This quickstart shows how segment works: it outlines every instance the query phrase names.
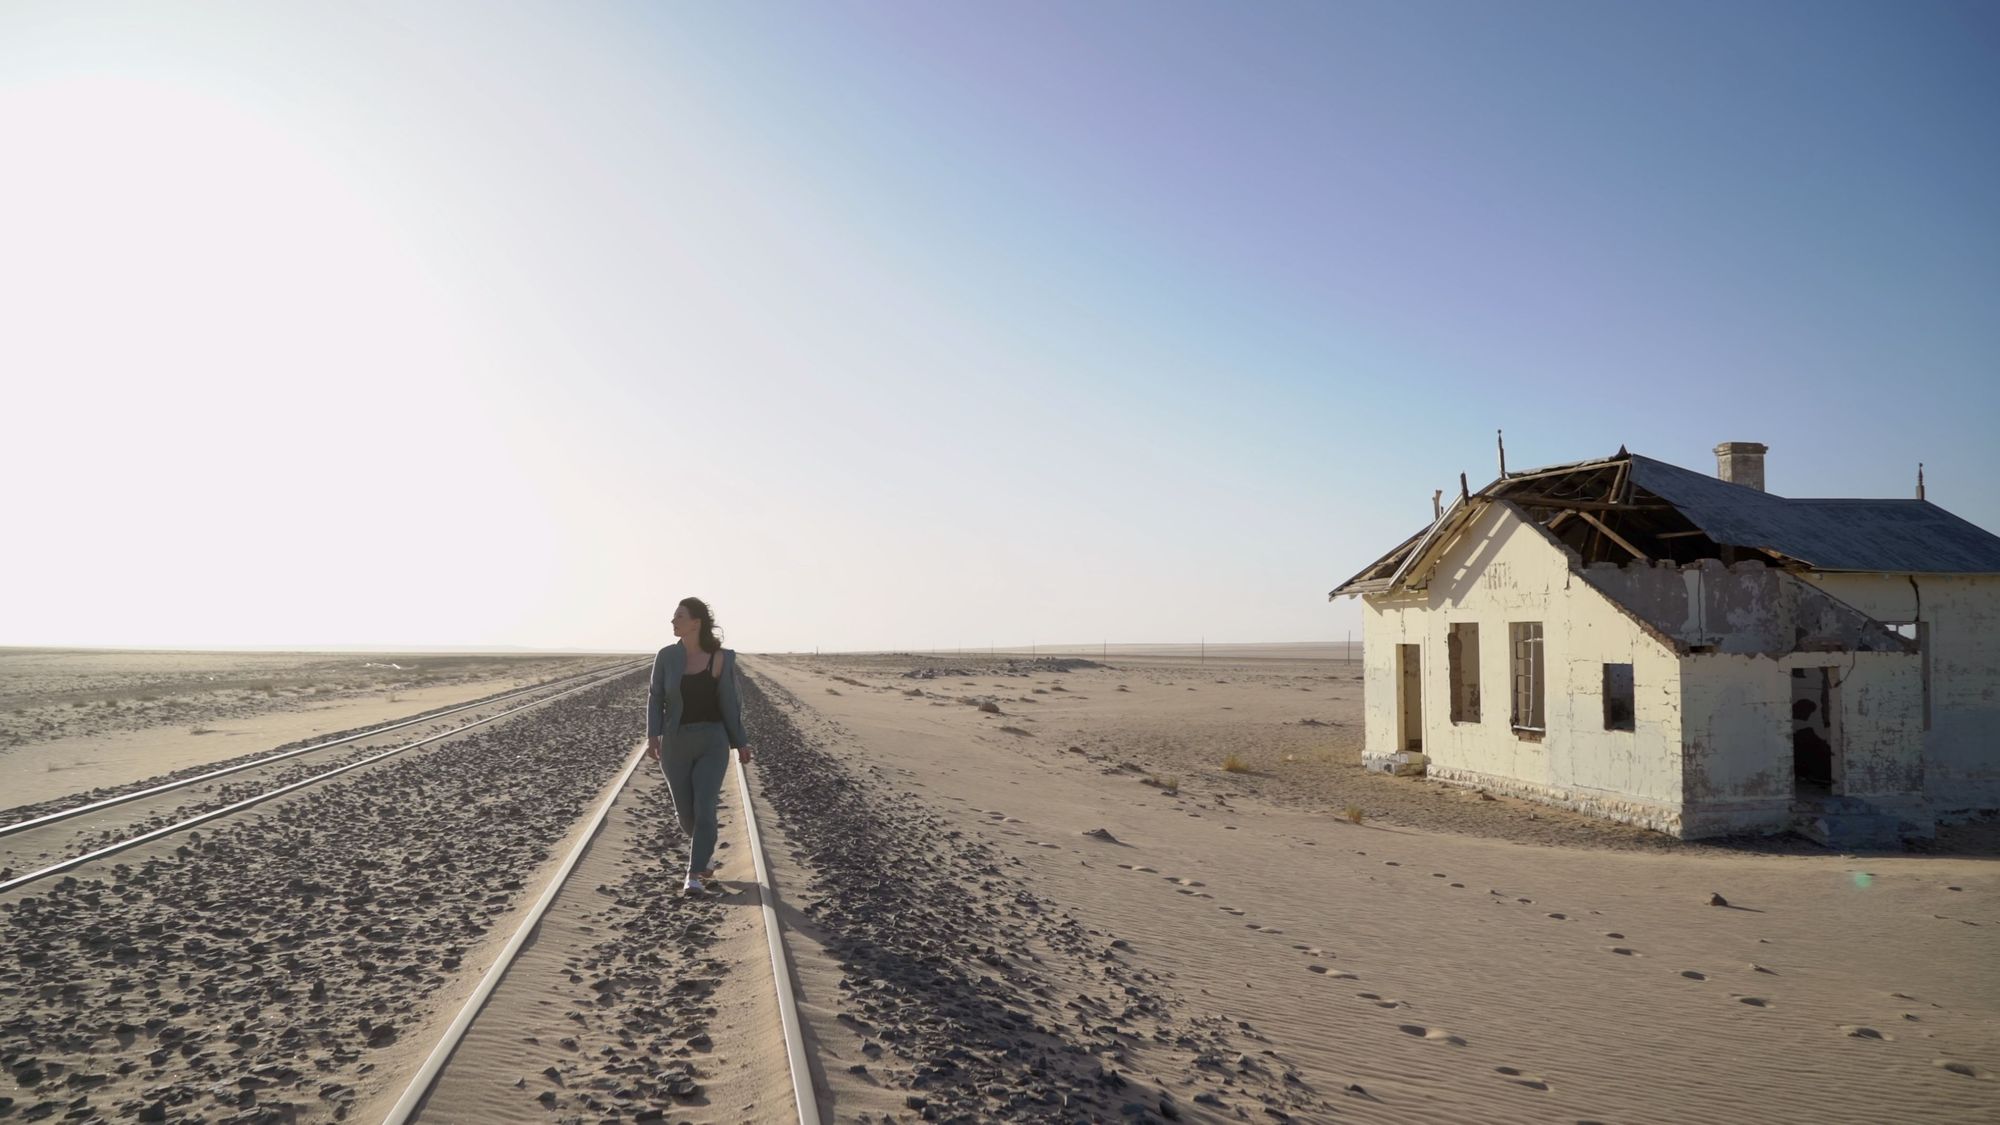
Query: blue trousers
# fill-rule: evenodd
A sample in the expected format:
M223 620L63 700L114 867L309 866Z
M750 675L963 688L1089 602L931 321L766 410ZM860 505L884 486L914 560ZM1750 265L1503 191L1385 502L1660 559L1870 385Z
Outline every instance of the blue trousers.
M730 748L723 723L708 722L683 725L665 739L661 759L681 829L691 839L688 874L709 869L718 837L718 813L721 789L728 767Z

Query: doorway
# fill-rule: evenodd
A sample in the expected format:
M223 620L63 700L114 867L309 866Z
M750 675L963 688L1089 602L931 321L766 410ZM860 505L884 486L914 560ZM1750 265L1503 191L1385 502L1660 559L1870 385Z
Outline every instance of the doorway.
M1421 644L1398 644L1397 648L1401 745L1406 751L1422 751L1424 746L1421 689Z
M1837 670L1828 666L1792 669L1792 738L1795 791L1802 796L1824 796L1836 794L1839 788L1839 715Z

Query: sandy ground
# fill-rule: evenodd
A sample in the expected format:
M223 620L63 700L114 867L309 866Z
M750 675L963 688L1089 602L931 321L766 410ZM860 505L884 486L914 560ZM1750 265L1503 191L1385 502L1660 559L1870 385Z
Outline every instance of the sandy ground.
M1074 919L1115 958L1157 1011L1128 1012L1114 1050L1130 1089L1166 1093L1184 1116L1410 1121L1990 1121L2000 1098L2000 972L2000 868L1990 859L1917 856L1846 857L1793 846L1689 846L1544 808L1365 774L1343 763L1359 747L1358 669L1314 661L1250 660L1202 665L1162 658L1060 672L992 659L768 658L751 663L797 702L796 726L859 779L871 802L933 837L977 842L1007 878L975 898L973 910L1002 910L1021 892ZM841 1112L910 1114L895 1077L849 1075L857 960L832 969L847 997L808 1005L832 1098ZM1199 1028L1223 1028L1228 1044L1176 1042ZM1247 773L1222 769L1233 752ZM795 834L806 811L781 823Z
M1364 773L1344 760L1358 744L1358 684L1348 667L1289 654L1191 663L1176 654L1134 654L1105 667L972 659L747 657L746 720L759 757L751 768L818 1090L829 1121L1040 1121L1737 1122L1991 1121L2000 1097L2000 865L1983 857L1833 855L1795 844L1689 846L1553 810ZM0 1118L370 1121L392 1102L515 924L642 730L643 675L635 675L0 899ZM643 768L428 1105L429 1121L757 1121L790 1119L775 1014L740 826L726 815L728 897L679 897L678 838L655 770Z
M382 723L609 664L613 656L483 655L138 653L0 648L0 809L131 782L339 731Z

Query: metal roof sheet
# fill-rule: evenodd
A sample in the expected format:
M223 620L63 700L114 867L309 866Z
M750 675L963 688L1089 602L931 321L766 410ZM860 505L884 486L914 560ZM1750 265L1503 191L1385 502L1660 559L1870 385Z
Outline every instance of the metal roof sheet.
M1716 542L1765 548L1819 570L1927 573L2000 573L2000 537L1926 501L1913 499L1791 499L1729 482L1635 454L1630 457L1632 482L1671 504Z

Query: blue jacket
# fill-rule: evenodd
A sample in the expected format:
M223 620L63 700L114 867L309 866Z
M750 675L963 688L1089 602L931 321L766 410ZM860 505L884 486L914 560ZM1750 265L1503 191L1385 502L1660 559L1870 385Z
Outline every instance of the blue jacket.
M672 734L679 729L683 706L679 683L685 666L686 648L677 641L660 650L654 663L648 702L647 734L649 738ZM711 656L711 661L721 659L721 676L718 686L718 695L725 729L731 748L740 748L746 744L741 715L736 654L732 650L724 649Z

